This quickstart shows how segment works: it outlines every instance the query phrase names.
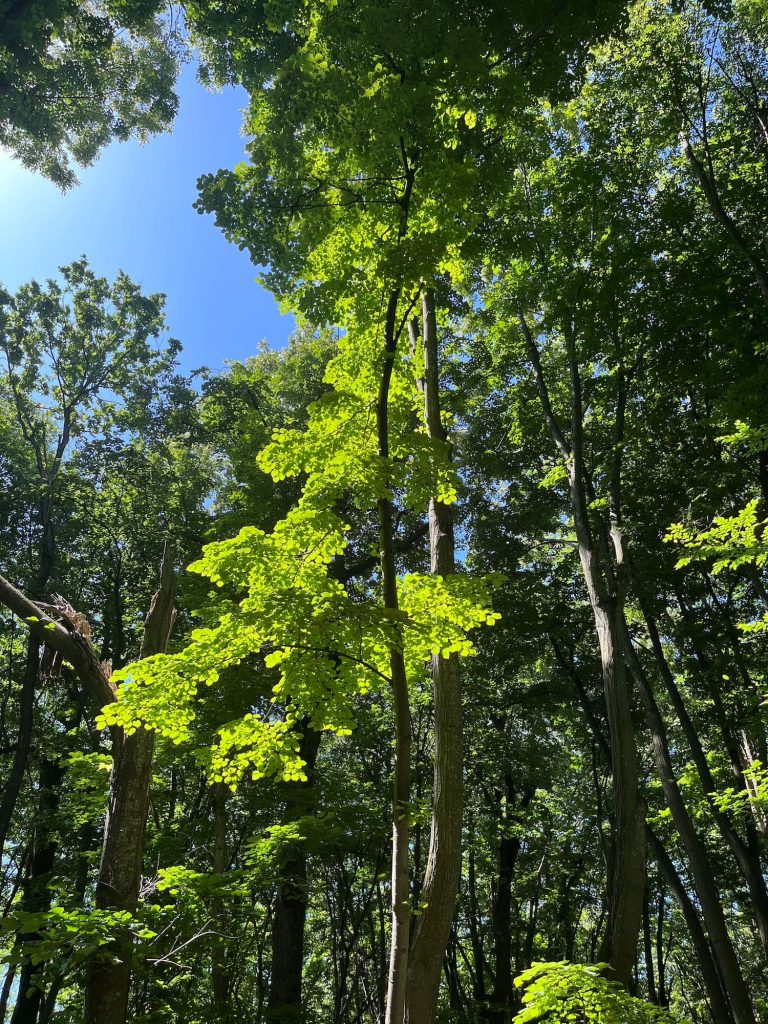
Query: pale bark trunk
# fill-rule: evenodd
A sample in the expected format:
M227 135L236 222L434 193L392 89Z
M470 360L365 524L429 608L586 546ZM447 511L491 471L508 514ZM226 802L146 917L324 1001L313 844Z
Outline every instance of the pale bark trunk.
M434 715L434 781L430 845L420 899L421 911L415 931L411 952L406 1017L413 1024L432 1024L436 1015L441 973L455 909L461 872L461 844L463 805L463 735L459 659L453 654L446 658L436 654L432 660ZM437 326L433 293L427 289L423 296L423 337L425 418L429 437L439 445L447 445L447 435L442 420L440 404ZM455 573L455 543L452 507L432 496L429 506L430 565L432 575L446 577Z

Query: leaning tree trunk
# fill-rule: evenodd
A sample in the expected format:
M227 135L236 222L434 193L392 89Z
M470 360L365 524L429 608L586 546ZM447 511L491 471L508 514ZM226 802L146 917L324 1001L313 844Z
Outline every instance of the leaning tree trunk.
M719 1024L735 1024L731 1009L722 987L720 976L696 908L662 842L646 822L645 831L648 847L666 878L684 917L699 964L714 1020ZM589 704L586 692L577 674L566 661L555 638L550 637L559 662L575 683L579 702L594 740L604 756L608 764L612 764L612 751L608 740ZM660 953L657 997L659 1006L666 1006L663 970L663 958ZM657 936L659 948L661 939Z
M647 605L641 600L641 606L657 664L671 703L686 739L715 823L731 850L748 887L751 907L765 954L768 958L768 892L761 864L760 850L755 841L754 829L752 842L748 843L736 832L731 818L718 804L716 797L718 788L696 727L692 720L665 655L656 623Z
M455 653L446 658L438 654L432 660L434 715L434 770L433 803L429 853L419 902L422 906L410 954L406 1017L413 1024L432 1024L436 1014L441 972L453 920L461 872L461 844L463 805L463 736L459 660ZM447 434L442 421L440 405L437 327L433 292L426 290L423 296L423 333L425 418L429 436L436 445L447 448ZM432 496L429 506L429 523L431 571L434 576L446 577L455 573L455 543L452 507Z
M110 795L96 894L97 909L134 912L138 902L154 744L154 733L142 728L128 736L120 729L116 729L113 738L114 759ZM132 936L126 931L115 937L108 949L109 958L96 955L89 961L85 989L85 1024L124 1024L127 1019L132 953ZM152 600L145 624L140 658L165 652L174 618L175 577L170 546L166 546L161 567L160 585Z
M713 1019L718 1024L733 1024L734 1018L730 1006L721 986L720 977L696 909L680 876L660 839L647 824L646 833L649 847L668 883L685 919L701 972ZM659 988L659 1004L664 1005L663 992L664 986L660 981Z
M755 1024L754 1011L747 987L727 928L721 900L710 864L709 855L695 830L678 785L670 753L666 728L646 674L633 647L629 631L625 628L625 649L630 670L642 698L651 735L654 757L665 798L672 815L673 821L687 854L694 888L697 894L713 954L732 1008L735 1024Z

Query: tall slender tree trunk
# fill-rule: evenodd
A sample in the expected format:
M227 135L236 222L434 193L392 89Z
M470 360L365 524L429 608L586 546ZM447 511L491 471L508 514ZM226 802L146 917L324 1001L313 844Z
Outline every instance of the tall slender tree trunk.
M684 917L698 961L711 1010L713 1021L717 1024L734 1024L734 1017L730 1006L723 992L718 971L696 909L673 863L660 839L649 826L645 826L649 847L667 881ZM663 975L660 971L658 993L660 1006L666 1005L665 986L663 982Z
M31 912L45 912L50 908L51 898L46 884L54 866L57 847L51 836L50 817L59 805L58 787L64 775L64 768L44 757L40 770L40 793L29 875L24 884L22 907ZM4 792L3 809L7 814L8 826L15 806L31 748L34 701L40 667L40 652L39 639L31 630L28 642L20 709L19 746L15 752L8 789ZM43 996L41 967L28 961L23 963L19 977L19 989L11 1024L36 1024ZM40 502L38 511L42 531L39 546L39 563L33 586L34 597L39 600L43 597L55 564L56 548L55 537L51 515L52 501L47 491ZM38 938L36 934L16 936L21 945Z
M16 974L16 969L15 965L7 965L6 972L0 992L0 1024L5 1024L10 993L14 983Z
M735 1024L755 1024L754 1010L727 927L720 897L710 863L708 854L694 828L677 782L670 754L666 728L647 677L634 649L628 631L625 626L625 649L631 673L639 691L646 711L655 761L662 788L676 828L687 854L694 886L699 899L706 929L711 943L713 955L721 974L726 992L732 1007Z
M718 1024L735 1024L731 1007L723 991L719 973L697 911L690 896L662 842L649 825L645 824L645 833L649 848L663 875L667 880L683 915L690 934L712 1010L713 1020ZM550 637L559 662L574 680L580 703L595 741L610 765L612 761L612 752L609 742L589 705L583 685L572 667L568 665L554 637ZM660 1007L668 1003L663 966L663 957L659 953L656 996ZM663 897L660 893L659 925L663 918ZM657 932L657 949L661 950L661 936Z
M385 1024L403 1024L406 1005L411 912L409 894L410 789L412 737L408 683L401 636L395 636L389 647L389 657L395 730L391 883L391 934L385 1017ZM398 282L392 286L388 296L384 322L384 350L375 409L377 452L387 480L387 493L377 500L382 596L383 607L397 617L399 604L394 537L394 505L389 489L390 438L389 433L389 395L399 339L405 324L398 326L397 317L402 288ZM410 203L414 188L415 168L411 165L401 139L401 154L404 176L404 188L399 204L398 242L407 234Z
M96 905L98 909L134 911L138 902L154 748L154 732L142 729L128 736L117 728L113 735L114 758L109 801L96 894ZM115 937L108 949L109 957L95 955L88 963L85 993L84 1024L125 1024L127 1017L132 955L132 937L127 930ZM175 576L170 545L166 545L161 568L159 589L153 597L145 623L140 658L165 652L174 618Z
M652 939L650 927L649 900L648 889L646 892L643 908L643 941L646 972L646 978L648 994L648 1001L654 1005L658 1005L658 993L656 989Z
M768 958L768 893L760 859L760 851L754 840L750 845L736 832L729 817L716 803L717 786L696 728L691 718L664 653L655 620L646 604L640 601L656 661L671 703L686 739L715 823L731 850L748 887L751 907L763 948Z
M410 919L409 884L409 833L411 750L412 741L408 685L402 643L396 640L391 644L389 657L395 727L395 762L394 766L391 898L392 903L390 955L385 1024L403 1024L407 991ZM400 290L395 288L390 294L386 313L384 358L376 407L378 454L385 466L389 459L389 421L388 412L389 390L398 341L396 321ZM377 504L384 609L397 613L399 605L394 544L394 525L393 504L390 497L381 497Z
M497 854L496 886L491 905L491 925L493 936L494 966L494 980L493 989L481 1011L481 1019L489 1024L505 1024L510 1018L516 1004L512 964L512 892L515 868L521 845L520 836L511 832L511 817L516 809L516 796L512 778L508 773L505 777L504 810ZM534 793L528 789L522 796L519 807L527 807Z
M57 845L52 835L53 817L60 803L60 787L65 771L58 761L43 758L41 762L39 799L35 819L32 852L28 876L23 883L22 907L26 912L34 914L44 913L51 908L51 892L48 885L56 860ZM41 967L28 959L23 962L19 977L18 993L10 1024L36 1024L44 994ZM23 955L24 945L40 939L40 933L34 932L16 937Z
M599 522L595 533L590 522L586 489L588 477L583 454L583 402L574 328L566 324L565 333L571 389L570 440L565 435L555 416L536 341L522 312L518 317L534 373L545 422L561 454L568 477L571 507L581 566L594 621L601 658L603 684L612 760L612 783L614 830L613 853L608 874L608 925L602 955L610 962L615 980L627 988L630 984L641 928L645 884L644 803L639 792L636 744L624 664L622 631L627 568L624 556L619 497L625 392L622 378L616 417L617 444L611 474L611 515L610 536L616 556L616 566L612 564L606 528Z
M433 801L429 852L419 901L421 908L410 954L406 1018L413 1024L433 1024L436 1013L442 967L451 929L461 873L461 845L463 806L463 734L459 659L455 653L446 658L436 654L432 660L434 716L434 768ZM425 419L429 436L437 445L448 446L447 433L442 421L439 388L439 351L434 294L426 289L422 298ZM429 506L430 565L432 575L445 578L455 573L455 541L452 507L432 496Z
M227 926L222 898L217 893L212 900L214 926L217 933L214 937L212 949L211 986L214 1006L220 1020L226 1019L228 1010L230 983L226 962L226 946L223 935ZM219 878L226 872L229 860L227 846L227 801L230 794L225 783L216 783L213 788L214 826L213 874Z

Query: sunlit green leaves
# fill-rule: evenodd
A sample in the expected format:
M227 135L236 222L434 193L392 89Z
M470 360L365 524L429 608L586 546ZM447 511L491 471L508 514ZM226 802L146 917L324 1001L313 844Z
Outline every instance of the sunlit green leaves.
M554 963L535 963L515 980L515 985L523 990L524 1009L514 1018L516 1023L550 1021L554 1024L651 1024L673 1024L676 1019L666 1012L630 995L619 986L605 978L606 964L583 965L562 961Z

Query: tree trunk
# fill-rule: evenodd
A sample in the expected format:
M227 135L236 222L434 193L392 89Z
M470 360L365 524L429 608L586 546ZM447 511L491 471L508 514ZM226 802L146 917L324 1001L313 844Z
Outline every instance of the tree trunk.
M154 733L143 729L127 736L117 728L113 736L114 760L109 801L96 894L97 909L134 911L138 902L154 745ZM132 952L132 936L126 931L117 936L108 948L110 957L95 955L88 963L85 993L84 1024L124 1024L127 1019ZM140 658L166 651L174 617L175 578L171 548L167 544L162 563L159 588L153 597L145 623Z
M668 882L675 898L683 914L696 953L715 1024L733 1024L734 1018L723 992L715 963L697 912L676 869L659 838L650 827L646 825L646 834L649 846L661 870ZM660 971L659 988L659 1003L665 1005L663 977Z
M571 434L569 443L555 416L535 339L522 312L519 321L534 372L544 419L561 454L569 482L570 500L580 561L594 620L602 664L602 675L612 760L613 815L615 820L613 851L608 880L608 926L604 942L604 955L612 967L614 979L627 988L630 984L641 928L645 878L644 824L645 805L639 794L636 745L624 665L622 629L627 569L622 535L619 497L625 394L623 373L617 405L615 454L611 474L611 534L617 565L612 565L607 530L600 521L594 535L590 521L586 489L588 477L583 456L583 407L581 381L573 326L567 324L565 331L571 389Z
M637 945L641 924L643 894L645 885L645 857L643 833L646 804L639 798L635 740L624 671L615 626L615 617L598 605L594 610L602 660L604 685L613 767L613 804L616 827L612 866L609 881L609 916L606 946L608 959L613 969L615 980L628 987L637 952Z
M16 969L15 965L7 965L6 972L0 992L0 1024L5 1024L10 993L15 979Z
M436 1013L442 966L450 934L460 880L462 855L461 844L463 808L463 735L459 659L454 653L447 658L435 654L432 659L434 718L434 769L433 802L429 852L419 901L421 908L410 954L406 1017L413 1024L433 1024ZM423 333L425 417L429 437L438 445L447 446L447 434L443 425L440 406L437 326L433 293L428 289L423 296ZM455 573L455 544L452 508L432 496L429 506L430 567L432 575L445 578Z
M410 705L404 657L401 642L392 642L389 655L395 728L395 764L394 768L391 894L392 909L389 972L385 1024L403 1024L407 990L410 918L409 887L409 841L411 738ZM391 292L386 313L384 358L377 402L377 436L379 456L385 466L389 460L389 426L388 409L389 391L397 345L396 317L400 292L397 288ZM377 504L384 609L393 612L399 611L399 604L395 557L393 504L390 497L380 497Z
M31 633L28 638L26 656L19 707L19 720L15 750L9 774L3 788L2 800L0 804L0 859L2 857L13 814L22 784L31 746L35 695L39 665L39 640Z
M754 1009L727 928L720 897L710 865L708 853L695 830L677 783L670 754L666 728L648 680L635 652L628 631L625 626L625 649L630 669L644 704L651 734L654 757L662 788L676 828L687 854L693 883L699 899L706 929L711 943L713 955L721 974L726 991L732 1007L735 1024L755 1024Z
M475 851L470 847L468 855L468 927L474 968L472 972L473 995L476 1002L482 1005L486 1002L486 990L485 983L486 965L482 939L479 927L480 914L478 904L476 877Z
M213 906L214 926L218 934L214 937L212 951L211 985L214 1005L220 1020L226 1017L229 998L229 980L226 965L226 946L222 935L227 925L221 896L216 894L212 902ZM214 833L213 874L220 878L226 871L228 866L227 839L227 815L226 806L229 795L228 787L223 783L216 783L213 788L214 814Z
M494 987L481 1013L482 1019L490 1024L503 1024L510 1019L515 1003L516 992L513 982L512 957L512 927L511 918L513 877L521 842L520 837L509 833L510 819L515 810L515 792L511 776L505 775L505 794L506 808L505 819L502 823L497 858L497 879L491 907L491 921L494 951ZM534 793L527 790L521 799L520 808L527 807Z
M59 805L61 783L65 773L64 768L57 762L44 757L41 762L39 801L35 819L33 845L29 873L23 885L22 909L28 913L39 914L47 912L51 904L51 892L48 886L55 862L57 846L52 837L53 817ZM36 1024L44 993L42 986L42 965L27 960L22 963L16 1004L11 1019L11 1024ZM41 934L36 932L17 936L17 941L23 955L24 946L39 939Z
M307 859L304 843L296 843L281 868L281 880L274 906L271 939L272 955L267 1020L278 1022L300 1022L302 1010L302 979L304 956L304 936L307 906ZM306 782L286 784L290 787L282 818L283 825L295 822L310 810L315 797L313 775L322 733L308 728L305 722L300 748L300 756L305 763Z
M649 847L663 874L667 879L685 919L699 963L705 985L713 1012L713 1020L718 1024L735 1024L730 1006L723 992L718 971L696 909L661 840L646 823L645 832ZM562 666L567 669L576 683L578 696L594 738L610 764L612 760L612 753L609 743L588 704L586 692L573 669L568 667L556 641L551 637L555 651ZM657 994L658 1005L664 1007L668 1004L662 950L661 935L659 930L657 936L658 961ZM663 896L660 891L659 927L663 919Z
M651 936L650 925L648 890L646 890L643 908L643 941L646 971L646 979L648 994L648 1001L654 1005L658 1005L658 994L655 982L655 975L653 957L653 949Z
M714 820L721 834L730 847L748 887L752 909L764 951L768 957L768 893L760 861L759 850L754 844L748 845L735 831L728 816L717 807L714 798L717 792L717 787L698 733L691 719L665 656L654 618L641 600L642 608L654 654L665 687L686 739Z

